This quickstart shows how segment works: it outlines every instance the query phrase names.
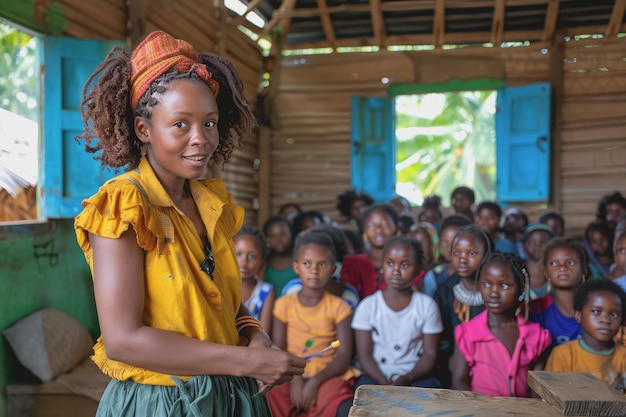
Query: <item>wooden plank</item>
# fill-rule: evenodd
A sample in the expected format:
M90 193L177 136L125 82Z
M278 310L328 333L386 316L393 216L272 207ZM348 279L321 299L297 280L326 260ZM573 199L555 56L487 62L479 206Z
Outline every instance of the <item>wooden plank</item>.
M445 40L445 9L446 7L445 0L436 0L434 12L433 27L433 42L436 47L440 47L444 44Z
M385 23L383 19L381 0L370 0L370 12L372 23L372 29L375 39L376 45L382 48L386 46L386 32Z
M563 417L560 413L548 404L537 399L502 397L494 397L467 391L460 391L441 389L432 389L392 386L384 386L364 385L358 388L348 417L368 417L372 416L383 417L434 416L457 417L500 417L513 414L517 417Z
M334 50L336 49L336 38L332 22L330 16L326 11L327 9L327 5L326 0L317 0L318 7L322 13L320 14L320 18L325 36L328 43L330 47Z
M562 68L564 44L561 39L555 39L550 56L550 81L552 86L553 104L553 109L560 109L563 101L563 75ZM552 137L551 141L553 154L551 172L560 172L562 161L561 149L562 137L562 112L558 111L552 111L551 135ZM551 175L550 190L559 190L561 186L561 175ZM560 199L556 195L556 193L550 193L549 200L554 207L556 211L561 211L562 207ZM558 9L558 0L556 2Z
M616 0L614 6L609 23L607 26L607 29L605 33L606 36L615 36L623 22L624 16L626 9L626 0Z
M559 15L560 0L548 0L546 15L544 26L544 31L542 37L542 41L547 41L551 40L554 36L555 31Z
M491 37L491 43L496 47L500 47L502 40L504 31L505 17L505 0L495 0L493 16L492 22Z
M544 400L565 416L622 417L626 415L626 397L611 388L603 381L597 378L590 373L577 372L565 373L556 373L541 371L528 371L528 385Z

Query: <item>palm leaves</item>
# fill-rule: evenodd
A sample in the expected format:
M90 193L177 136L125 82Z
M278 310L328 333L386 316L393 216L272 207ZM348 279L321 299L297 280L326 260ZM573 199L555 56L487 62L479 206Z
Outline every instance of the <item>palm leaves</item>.
M36 76L35 39L36 38L0 22L0 107L37 122L37 89Z
M442 196L444 204L449 204L449 198L452 191L457 185L465 185L474 189L477 201L495 199L495 136L494 117L496 91L466 91L456 93L437 93L398 97L396 102L397 116L397 182L401 184L414 183L423 197L435 193Z

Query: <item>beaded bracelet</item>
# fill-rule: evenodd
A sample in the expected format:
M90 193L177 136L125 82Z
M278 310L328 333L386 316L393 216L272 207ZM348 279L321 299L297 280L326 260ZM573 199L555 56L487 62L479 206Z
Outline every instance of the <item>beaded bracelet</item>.
M264 330L260 322L254 317L249 315L237 317L235 323L238 333L241 333L244 328L251 327L258 328Z

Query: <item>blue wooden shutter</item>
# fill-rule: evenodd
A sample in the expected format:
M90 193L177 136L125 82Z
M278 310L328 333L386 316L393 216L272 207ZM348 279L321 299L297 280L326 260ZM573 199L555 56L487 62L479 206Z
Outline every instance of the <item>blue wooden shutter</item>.
M550 135L550 94L551 90L549 82L529 85L505 88L498 91L496 116L497 172L497 183L496 187L497 199L502 202L532 202L545 201L549 198L551 144Z
M106 41L84 40L55 37L45 37L40 46L43 73L42 86L43 107L42 120L42 152L40 156L42 170L41 183L41 205L44 218L71 218L78 214L81 208L81 201L95 192L102 183L114 175L114 170L102 170L100 162L93 159L94 155L86 152L83 145L76 142L75 137L81 133L83 126L80 113L81 92L87 79L114 45L126 45L121 41Z
M353 97L352 102L352 160L351 173L352 187L366 192L373 196L378 201L388 201L395 193L396 173L395 169L396 157L395 118L394 98Z

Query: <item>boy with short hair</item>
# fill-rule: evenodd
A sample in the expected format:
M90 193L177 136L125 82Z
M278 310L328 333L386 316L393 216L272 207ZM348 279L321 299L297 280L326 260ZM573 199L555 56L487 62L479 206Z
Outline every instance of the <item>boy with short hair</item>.
M624 323L626 315L626 294L622 288L614 282L606 279L594 279L585 282L577 290L574 297L575 318L582 324L583 334L581 339L574 340L554 348L548 359L545 370L552 372L590 372L600 379L606 381L609 386L623 394L626 394L625 386L626 366L626 347L615 341L616 335Z

